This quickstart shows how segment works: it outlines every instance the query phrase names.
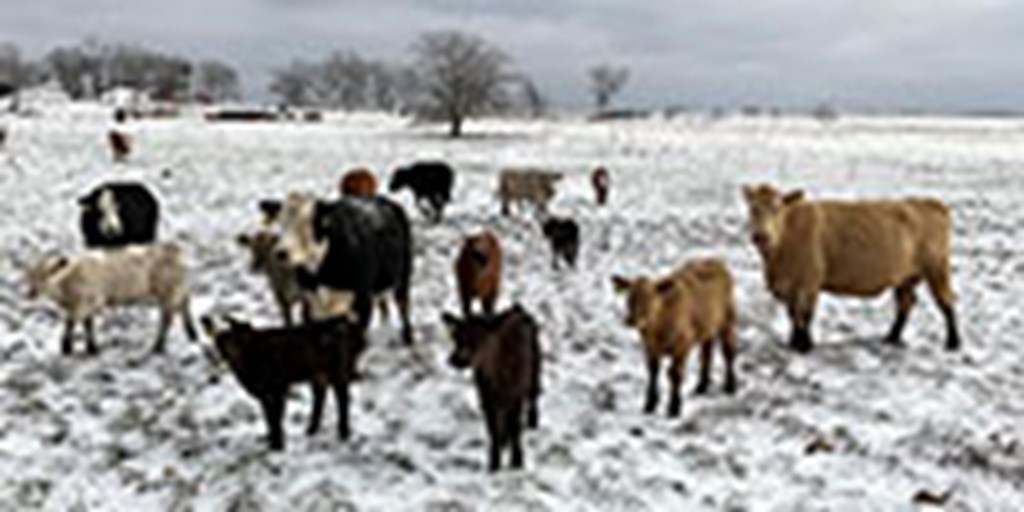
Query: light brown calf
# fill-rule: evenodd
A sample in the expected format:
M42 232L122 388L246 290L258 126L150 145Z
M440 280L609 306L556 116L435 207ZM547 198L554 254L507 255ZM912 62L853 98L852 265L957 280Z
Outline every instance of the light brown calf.
M762 258L766 284L775 298L786 304L793 327L789 344L797 351L808 352L813 346L810 328L818 295L822 291L844 296L871 297L890 289L895 289L897 315L886 340L898 344L908 316L915 302L914 289L921 281L926 282L946 320L947 330L946 349L956 350L960 344L954 309L954 295L950 280L950 241L951 223L949 209L936 199L877 200L869 201L805 201L802 191L783 193L769 185L745 186L743 192L749 209L751 238Z
M641 335L648 367L648 384L644 409L645 414L655 412L658 400L657 380L662 356L667 356L672 360L669 368L670 400L667 412L669 417L676 417L681 413L682 403L680 392L685 367L691 348L700 346L700 374L695 393L704 394L709 387L713 345L718 341L725 363L725 391L731 394L736 388L734 361L736 349L734 335L735 309L732 278L724 263L715 259L702 259L689 262L673 274L661 279L612 277L616 292L627 294L628 311L625 324L638 330Z
M454 266L463 313L466 317L470 316L472 300L480 299L485 314L492 315L499 291L501 278L502 254L498 239L489 230L478 234L466 237L464 241Z

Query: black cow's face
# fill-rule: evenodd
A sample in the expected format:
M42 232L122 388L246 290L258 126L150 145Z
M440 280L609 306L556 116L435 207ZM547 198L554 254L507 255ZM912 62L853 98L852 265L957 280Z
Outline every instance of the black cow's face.
M396 192L403 188L403 187L407 186L407 175L408 171L404 168L398 168L393 174L391 180L389 184L389 192Z
M455 345L448 361L451 366L458 369L464 369L471 365L479 347L482 345L489 333L488 324L482 319L476 318L460 319L453 314L446 312L442 316L442 320L446 326Z

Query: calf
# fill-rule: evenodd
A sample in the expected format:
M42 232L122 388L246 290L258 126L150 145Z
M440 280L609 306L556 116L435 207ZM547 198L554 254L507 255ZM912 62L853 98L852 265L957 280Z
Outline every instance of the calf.
M559 173L551 172L533 169L505 169L500 173L498 194L501 202L501 215L510 215L510 205L514 203L521 204L525 202L531 203L537 211L542 213L546 211L547 205L556 192L555 185L563 176Z
M736 390L736 380L734 372L735 344L734 336L735 310L732 279L725 264L712 258L689 262L674 274L663 279L612 277L616 292L627 294L628 309L625 324L638 330L642 338L648 369L648 384L644 409L645 414L655 412L658 400L657 381L661 358L666 355L672 359L669 369L670 400L667 412L669 417L677 417L681 412L682 404L680 390L689 353L694 346L700 346L700 373L696 393L703 394L709 387L713 345L717 340L725 362L725 391L731 394Z
M537 402L541 389L541 351L538 337L539 329L531 315L517 303L510 309L492 317L470 316L462 320L447 312L441 316L456 344L448 362L457 369L472 368L476 387L484 413L490 441L489 458L489 470L496 471L501 467L501 452L509 445L511 449L511 467L520 469L523 465L521 434L525 409L528 427L537 428L539 421Z
M80 207L80 228L86 247L92 248L111 247L120 247L130 244L147 244L156 241L159 217L159 206L155 197L144 185L136 182L110 182L99 185L88 194L79 198L78 203Z
M369 169L363 168L357 168L347 172L342 178L339 184L339 192L343 196L373 197L377 195L377 181L375 176Z
M607 202L610 190L610 177L609 173L605 167L596 167L591 174L591 183L594 190L596 202L598 206L604 206Z
M786 304L793 327L790 339L791 347L800 352L810 351L814 347L810 329L819 292L862 297L875 296L888 289L894 289L897 315L886 339L892 343L899 343L904 325L915 303L914 288L924 280L945 318L947 330L946 349L955 350L960 346L950 274L950 248L951 224L949 208L937 199L921 199L854 201L805 201L802 190L784 194L769 185L745 186L743 192L749 209L751 238L763 261L765 281L774 297Z
M393 175L388 189L393 193L406 188L411 189L417 205L425 216L438 223L442 218L444 209L451 199L451 193L454 182L454 171L447 163L439 162L417 162L409 166L398 169Z
M328 385L333 389L338 412L338 437L345 441L349 436L349 391L351 358L365 344L361 329L345 318L304 324L300 326L269 329L256 329L247 323L228 318L229 327L218 331L209 317L202 317L203 328L213 339L218 351L244 389L261 403L269 435L269 445L272 450L283 450L285 445L283 426L288 389L293 383L308 382L312 385L313 407L307 431L307 435L314 435L319 429Z
M262 229L251 235L247 234L239 235L236 240L239 245L247 249L250 254L250 267L252 272L265 274L266 278L281 315L284 325L289 326L293 325L293 311L296 305L303 303L303 292L296 279L294 270L282 261L274 256L274 251L279 240L279 236L267 229Z
M458 255L454 266L463 314L468 317L471 312L471 304L474 299L480 299L485 314L492 315L499 291L501 278L502 258L501 248L497 237L488 230L478 234L466 237Z
M542 222L542 230L544 235L548 240L552 250L552 265L555 270L559 269L559 259L564 260L571 268L575 268L579 247L579 228L576 222L570 218L549 217Z
M131 139L129 135L118 130L110 130L108 133L108 143L115 162L122 162L126 160L131 151Z
M72 352L73 331L76 324L84 324L88 354L97 353L92 323L95 315L108 306L114 306L156 302L161 310L160 325L153 352L163 351L167 331L175 315L179 315L186 333L191 341L197 336L191 320L185 267L182 250L174 244L158 244L87 252L74 256L53 256L42 259L31 268L28 273L29 297L46 296L62 308L66 316L61 348L64 355Z

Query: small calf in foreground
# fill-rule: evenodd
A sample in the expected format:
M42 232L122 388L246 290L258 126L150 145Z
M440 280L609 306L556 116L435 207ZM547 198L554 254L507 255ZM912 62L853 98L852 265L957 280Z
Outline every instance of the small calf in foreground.
M501 454L507 445L511 447L511 468L522 468L523 462L521 435L525 411L529 428L537 428L539 421L537 402L541 389L541 351L538 337L539 329L532 316L518 304L493 317L471 316L462 320L447 312L441 316L456 344L448 362L457 369L471 367L483 411L490 440L489 457L489 469L496 472L501 466Z
M175 315L179 315L189 340L196 340L196 332L191 320L185 266L182 250L174 244L156 244L105 250L94 250L73 256L50 256L36 263L28 272L29 297L46 296L61 307L66 314L65 329L61 344L62 353L71 354L74 328L77 323L84 324L88 354L97 352L93 330L94 316L106 307L156 302L161 309L160 326L153 350L158 353L163 350L167 332Z
M338 413L338 437L345 441L349 436L349 391L351 355L365 343L361 329L346 318L338 318L327 321L308 323L300 326L269 329L255 329L248 323L226 318L229 325L227 329L218 330L210 317L203 317L201 321L205 330L214 341L218 351L245 390L260 402L268 429L270 449L283 451L285 444L283 425L288 388L294 383L307 382L312 384L313 404L307 435L314 435L319 429L328 385L333 389Z
M550 217L542 222L542 229L545 237L550 242L552 253L552 267L557 270L559 266L559 261L562 260L572 268L575 268L576 261L579 249L579 228L577 223L571 218Z
M616 291L627 295L628 311L625 324L638 330L641 335L648 367L648 385L644 409L645 414L654 412L658 402L658 389L657 380L662 356L670 356L671 362L668 374L670 386L670 400L667 412L669 417L676 417L681 413L682 403L680 389L686 364L691 348L700 346L700 374L695 393L702 394L709 388L713 345L718 341L725 363L725 391L731 394L736 390L736 379L734 371L735 345L734 335L735 309L733 294L733 281L725 264L715 258L690 261L669 277L661 279L642 278L628 279L617 276L612 278Z
M478 234L466 237L455 262L455 271L463 314L470 315L473 300L479 299L485 314L489 315L493 314L500 287L502 263L502 252L497 237L488 230Z

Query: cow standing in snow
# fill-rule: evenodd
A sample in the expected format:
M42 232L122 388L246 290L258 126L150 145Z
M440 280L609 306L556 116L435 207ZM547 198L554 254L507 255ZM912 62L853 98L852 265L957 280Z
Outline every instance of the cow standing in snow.
M498 195L501 202L501 214L508 216L511 212L510 206L514 203L521 205L526 202L532 204L537 213L545 213L549 202L556 194L556 184L563 176L559 173L535 169L510 168L502 170L499 179Z
M443 212L446 206L451 200L451 193L454 183L454 171L449 165L443 162L417 162L411 165L395 170L388 188L392 193L408 188L413 192L416 204L424 215L435 222L439 222L443 217Z
M161 313L159 330L153 347L154 353L163 351L167 332L174 317L179 315L189 340L195 340L196 332L191 320L185 265L182 250L174 244L157 244L105 250L94 250L73 256L58 255L44 258L31 267L28 273L29 299L44 296L56 303L65 313L65 329L61 343L62 352L69 355L72 351L73 335L76 324L84 325L87 350L91 355L97 351L93 329L94 317L105 308L112 306L152 303L159 304Z
M156 241L159 216L159 207L156 199L146 187L137 182L113 182L100 185L77 201L81 209L80 220L80 228L87 248L104 248L119 247L131 244L147 244Z

